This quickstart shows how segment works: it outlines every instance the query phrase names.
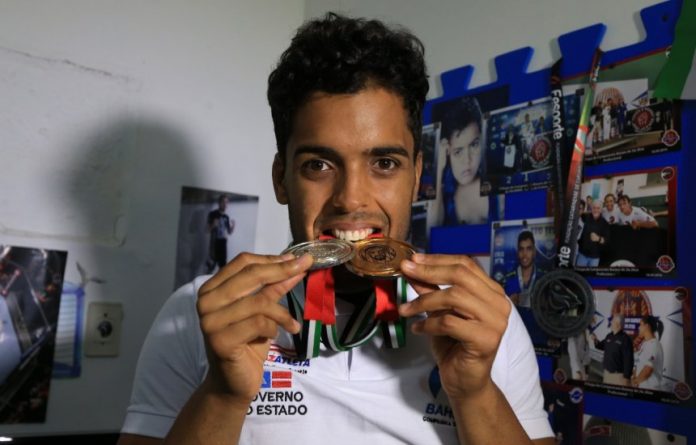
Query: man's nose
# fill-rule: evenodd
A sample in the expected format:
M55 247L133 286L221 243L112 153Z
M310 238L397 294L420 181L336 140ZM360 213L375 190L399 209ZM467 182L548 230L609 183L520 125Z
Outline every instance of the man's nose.
M369 179L367 175L357 169L348 169L341 174L339 179L336 183L333 195L333 204L335 208L347 213L353 212L359 209L364 205L369 194Z

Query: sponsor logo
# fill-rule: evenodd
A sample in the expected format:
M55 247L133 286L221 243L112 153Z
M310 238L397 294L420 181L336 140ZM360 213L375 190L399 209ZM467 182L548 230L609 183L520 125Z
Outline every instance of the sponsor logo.
M675 265L673 261L670 256L666 255L661 255L657 261L656 266L658 270L664 273L668 273L675 269Z
M640 109L633 114L631 122L636 132L638 133L650 130L653 124L655 119L653 110L647 107Z
M555 383L561 384L565 383L567 380L567 376L565 372L562 368L558 368L554 371L553 375L553 379Z
M582 389L578 387L574 387L574 388L570 390L569 395L570 401L575 404L581 403L583 399L584 394Z
M683 382L678 382L674 384L673 391L675 396L680 400L684 401L689 399L692 397L693 393L691 389L687 383Z
M675 174L675 173L674 169L670 167L665 167L661 172L661 179L664 181L668 181L674 178Z
M272 343L269 349L268 355L266 359L266 365L272 367L276 367L288 369L291 369L296 372L306 374L309 367L310 367L311 363L310 359L304 359L298 358L295 350L293 349L285 348L275 343Z
M679 133L675 130L673 129L670 129L666 130L662 137L661 141L664 145L668 147L672 147L678 143L680 139Z
M263 376L263 381L261 385L261 389L274 388L292 388L292 371L264 371Z
M426 404L424 411L424 415L422 419L425 422L449 426L456 426L452 409L447 404L439 403L437 401L438 396L441 392L442 387L440 379L439 370L436 365L431 371L428 377L428 388L434 400L434 401Z

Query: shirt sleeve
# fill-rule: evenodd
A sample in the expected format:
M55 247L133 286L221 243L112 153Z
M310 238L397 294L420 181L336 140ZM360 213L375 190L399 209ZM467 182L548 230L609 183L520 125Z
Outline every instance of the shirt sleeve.
M164 438L180 411L203 379L207 370L207 362L195 306L196 294L201 277L196 282L185 285L170 296L158 314L144 342L137 365L130 402L121 432L159 438Z
M548 420L548 415L543 407L543 395L540 384L539 371L535 352L529 335L517 311L512 307L508 322L508 326L502 340L495 361L506 362L507 368L502 375L494 363L494 372L493 377L503 393L523 428L531 439L535 439L554 436Z

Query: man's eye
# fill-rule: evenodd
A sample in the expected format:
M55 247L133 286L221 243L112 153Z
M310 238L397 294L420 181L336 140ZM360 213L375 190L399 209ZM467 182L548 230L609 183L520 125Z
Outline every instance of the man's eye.
M328 165L325 161L316 159L306 161L303 166L304 169L310 171L316 172L328 170L329 166Z
M383 159L378 159L376 162L376 166L381 170L392 170L398 167L399 164L395 160L388 158L381 158Z

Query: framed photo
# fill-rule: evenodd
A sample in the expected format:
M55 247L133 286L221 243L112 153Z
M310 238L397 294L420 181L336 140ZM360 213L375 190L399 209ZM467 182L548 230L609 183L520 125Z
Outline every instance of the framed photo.
M586 414L583 419L583 433L585 445L593 445L616 444L620 445L627 444L676 445L687 445L687 437L669 432L648 428L643 426L625 423L599 416L588 415Z
M595 164L664 152L678 150L681 146L681 120L679 102L652 98L648 89L647 78L612 82L599 82L596 87L586 145L586 161L590 164Z
M258 197L249 195L184 186L181 192L181 202L179 218L177 252L175 278L175 288L187 283L197 276L213 273L242 251L254 251L254 245L258 207Z
M546 355L555 355L559 353L560 340L549 336L540 328L535 319L531 307L531 290L538 279L553 268L557 252L556 248L553 218L537 218L526 220L499 221L492 224L491 239L490 276L501 285L518 310L532 339L537 354Z
M544 400L544 408L547 413L556 441L555 443L567 445L583 445L583 433L584 395L583 391L580 387L568 385L559 384L551 382L543 381L541 383Z
M675 238L677 173L676 166L586 178L582 184L581 229L578 239L578 251L575 261L576 270L586 275L601 276L664 277L676 275L676 242Z
M552 99L548 97L539 100L495 110L490 113L486 127L485 170L482 190L483 194L534 190L551 186L553 181L552 171L556 161L552 146L553 136ZM571 93L564 96L564 112L567 137L574 137L579 121L579 96Z
M596 313L592 323L586 331L573 338L569 338L561 356L558 360L554 378L558 382L574 385L584 385L586 390L627 397L674 404L693 403L691 360L691 302L689 292L684 288L651 288L624 287L617 289L595 288Z
M0 402L0 423L39 423L45 421L54 357L56 332L67 256L67 252L44 249L0 245Z

